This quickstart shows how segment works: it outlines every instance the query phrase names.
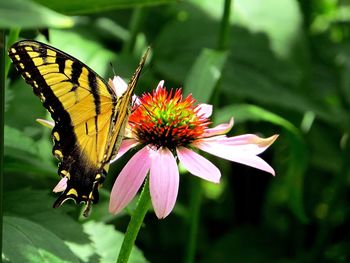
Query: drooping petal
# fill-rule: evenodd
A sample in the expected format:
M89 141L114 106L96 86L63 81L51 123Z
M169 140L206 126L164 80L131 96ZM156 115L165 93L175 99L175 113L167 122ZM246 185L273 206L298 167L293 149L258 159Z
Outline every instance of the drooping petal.
M241 135L232 137L222 136L216 136L209 138L204 138L197 141L200 142L221 148L228 147L230 148L232 152L242 153L246 152L252 154L257 155L265 151L278 137L278 135L274 135L270 137L266 138L262 138L256 135L252 134Z
M184 147L178 147L177 150L177 155L180 161L187 170L194 175L195 175L201 178L215 183L219 183L221 175L221 173L219 169L207 159L195 152L191 150Z
M63 192L67 187L67 183L68 179L67 177L63 177L59 182L54 188L53 191L54 193Z
M127 84L123 79L118 76L114 76L113 80L109 79L109 84L113 89L118 98L119 98L123 95L127 88Z
M202 103L202 104L197 105L196 110L198 110L197 115L200 116L204 117L205 118L209 118L212 114L213 109L213 105L209 104Z
M116 180L114 184L112 189L110 198L109 209L110 213L116 214L122 210L134 197L141 186L150 168L151 164L149 153L149 150L146 146L132 157L122 170Z
M111 163L115 162L117 160L127 152L127 151L136 146L140 143L134 139L126 139L124 140L123 140L120 146L119 150L117 154L110 162Z
M150 192L153 206L156 214L159 219L165 218L172 210L175 204L178 192L179 182L179 173L176 161L170 150L164 147L159 149L153 153L152 157L150 173Z
M46 120L44 119L38 119L40 118L36 119L37 122L42 125L48 128L52 129L54 126L55 125L53 121Z
M271 173L272 175L276 175L272 167L262 159L256 155L262 152L262 150L254 145L249 144L247 145L242 144L235 145L225 144L225 140L222 140L222 142L217 142L213 140L207 141L204 140L198 141L193 145L204 151L222 158L247 165ZM268 147L263 146L264 151ZM274 137L273 142L277 137L271 136Z
M233 118L231 118L229 122L230 123L226 123L218 125L215 127L206 129L203 135L202 136L203 138L207 137L211 137L213 136L225 134L229 132L233 126L234 122Z

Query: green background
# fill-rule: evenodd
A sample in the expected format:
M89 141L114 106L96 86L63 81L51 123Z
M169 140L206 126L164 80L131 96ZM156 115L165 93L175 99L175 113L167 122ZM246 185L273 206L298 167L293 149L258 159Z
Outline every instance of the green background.
M102 0L52 1L0 0L0 28L6 34L6 47L20 39L34 39L47 42L81 60L106 79L113 77L113 70L126 80L132 75L143 52L149 44L153 52L141 76L136 94L154 89L163 78L167 88L183 87L185 94L192 93L199 102L208 102L214 105L213 124L227 122L232 115L236 123L229 136L252 133L267 137L277 133L281 137L261 156L276 169L276 177L255 169L209 156L205 156L219 167L222 173L221 183L216 185L202 181L185 172L181 174L179 197L174 211L165 220L158 220L153 212L148 213L129 262L253 262L287 263L292 262L349 262L350 248L349 222L350 148L349 144L350 114L350 2L338 0L238 0L232 1L229 18L226 23L223 15L224 1L200 0L175 1L167 0ZM57 196L50 191L58 180L56 162L51 153L50 131L36 123L34 119L49 117L40 102L10 64L8 56L2 62L5 68L5 114L3 210L3 262L115 262L135 201L123 213L113 216L108 213L109 192L118 173L132 155L128 154L112 166L101 193L101 202L93 207L92 215L86 220L81 217L81 208L68 202L58 209L50 208Z

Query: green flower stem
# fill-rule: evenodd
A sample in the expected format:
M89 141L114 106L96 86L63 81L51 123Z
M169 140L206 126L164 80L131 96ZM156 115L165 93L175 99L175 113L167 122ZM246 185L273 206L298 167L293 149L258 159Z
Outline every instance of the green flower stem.
M348 132L345 132L343 136L344 137L341 143L342 153L342 165L340 170L332 182L331 188L332 188L331 195L330 193L327 197L326 203L328 207L328 211L326 216L320 223L319 227L319 231L317 234L314 245L306 261L314 263L321 262L329 237L332 230L332 215L334 215L334 211L337 203L340 200L345 200L347 194L345 185L350 174L349 160L350 152L350 124L348 127Z
M7 39L7 47L9 47L17 40L19 36L20 30L19 28L14 28L10 30L9 31ZM5 73L5 78L7 77L11 63L10 58L7 56L5 56Z
M146 179L144 186L139 198L136 208L133 213L130 221L127 228L121 248L118 256L117 263L127 263L131 252L135 242L137 236L143 222L145 216L150 206L151 202L148 179Z
M229 36L230 32L230 16L232 0L225 0L224 9L220 27L217 49L219 50L223 50L227 49L228 45Z
M129 39L124 43L123 52L123 53L130 54L134 49L138 32L139 32L143 19L143 8L136 8L133 12L129 28L130 34Z
M201 183L199 179L195 177L191 178L193 182L191 186L191 194L190 207L189 211L191 211L190 215L189 216L190 221L189 224L190 224L189 231L189 239L187 243L186 255L185 259L185 263L191 263L195 262L195 258L197 241L197 237L199 224L200 214L200 210L202 198L202 188Z
M191 199L190 208L191 214L190 214L189 239L186 252L185 263L191 263L195 262L195 256L197 240L198 228L199 222L200 210L202 198L202 190L201 185L199 180L195 180L194 184L191 189ZM224 7L223 15L221 21L220 29L218 39L217 50L226 50L228 46L228 43L230 31L230 17L232 0L225 0ZM210 101L214 102L214 106L219 104L215 103L218 99L220 83L220 79L219 79L214 92Z
M2 255L2 239L3 233L2 229L3 221L3 175L4 142L4 115L5 93L5 56L6 52L5 48L6 44L5 40L5 35L4 30L0 30L0 46L1 50L0 55L0 83L1 81L0 88L0 126L0 181L0 227L1 225L0 232L0 255Z
M220 28L217 45L217 50L219 51L223 51L227 49L228 49L230 33L230 27L231 27L230 23L231 5L233 5L232 0L225 0L223 13L221 21ZM221 78L220 78L217 83L212 96L211 100L211 104L216 105L220 105L217 103L221 100L219 98L221 83Z

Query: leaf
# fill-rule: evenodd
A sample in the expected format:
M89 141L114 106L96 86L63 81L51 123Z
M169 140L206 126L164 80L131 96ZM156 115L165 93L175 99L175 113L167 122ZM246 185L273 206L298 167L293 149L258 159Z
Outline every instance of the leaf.
M3 249L4 257L13 263L31 262L35 263L46 262L58 263L65 262L79 262L79 261L61 239L43 227L29 220L11 216L5 216L4 218Z
M94 251L99 255L100 261L98 262L111 263L115 262L119 252L124 236L122 233L116 231L113 226L104 224L99 222L89 221L83 225L85 233L88 234L92 242L93 251ZM131 263L143 263L148 262L144 257L139 249L134 247L131 254L129 261ZM87 246L82 246L79 244L75 244L69 243L71 248L79 254L82 255L91 255L91 249ZM85 258L81 258L85 263L86 261L86 256L82 256ZM89 259L91 263L91 258L89 258Z
M93 0L77 0L73 1L67 0L55 1L35 0L39 3L59 12L67 14L77 14L96 13L111 10L125 8L134 8L143 6L147 6L164 4L168 4L178 1L176 0L101 0L97 1Z
M15 27L27 29L31 28L46 27L58 27L63 28L72 27L74 23L72 18L65 16L49 9L37 3L33 2L29 0L13 0L9 1L0 1L0 28L11 28Z
M34 155L34 156L38 154L38 151L37 146L34 140L22 132L14 128L5 125L4 130L4 145L7 150L5 150L5 153L8 153L8 150L12 148L13 149L24 152L24 153Z
M298 130L292 123L276 114L254 105L246 104L236 104L227 106L218 110L214 111L215 117L214 116L215 122L220 123L228 120L233 116L236 124L241 122L250 121L264 121L280 126L293 133L298 134L299 132Z
M191 93L197 101L208 103L213 93L217 83L221 76L221 73L227 58L227 52L211 50L212 49L203 49L198 57L195 62L186 78L184 88L184 93L187 94Z
M302 26L302 15L297 2L293 0L267 0L263 3L257 4L255 0L240 0L235 3L234 9L236 14L234 17L237 24L242 25L253 32L263 32L268 36L271 47L275 54L277 54L282 57L288 57L295 43L294 41L298 38L299 31ZM277 25L285 25L283 26L275 26Z

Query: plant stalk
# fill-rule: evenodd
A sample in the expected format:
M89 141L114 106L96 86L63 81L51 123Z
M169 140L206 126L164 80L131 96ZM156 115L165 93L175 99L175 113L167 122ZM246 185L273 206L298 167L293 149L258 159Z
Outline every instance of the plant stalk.
M219 34L217 48L219 50L226 50L228 47L229 38L230 30L230 17L232 0L225 0L224 7L223 15L221 21Z
M2 255L3 227L3 189L4 163L4 121L5 89L5 65L6 43L5 34L4 30L0 30L0 46L1 50L0 55L0 65L1 63L0 70L0 101L1 99L0 108L0 163L0 226L1 224L0 233L0 255Z
M150 206L151 201L149 189L149 183L147 178L144 185L144 186L139 198L136 208L133 213L130 221L127 228L121 248L118 256L117 263L127 263L129 259L132 249L134 246L135 241L140 229L146 214Z
M192 180L191 190L190 210L191 212L189 216L190 220L189 235L189 239L188 239L186 252L185 263L194 263L195 261L197 242L198 231L200 218L200 209L202 201L202 188L201 183L199 179L193 177Z

